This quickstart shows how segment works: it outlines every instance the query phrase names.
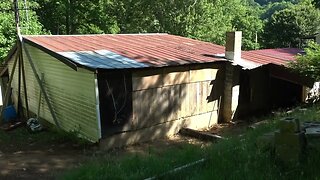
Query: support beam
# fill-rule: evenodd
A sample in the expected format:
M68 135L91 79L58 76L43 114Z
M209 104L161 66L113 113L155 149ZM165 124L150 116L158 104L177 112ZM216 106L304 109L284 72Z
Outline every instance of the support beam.
M22 77L23 83L24 93L24 97L26 112L26 119L29 119L29 111L28 98L27 100L28 96L27 93L26 78L25 73L24 62L22 52L22 50L20 54L21 56L21 60L22 64L21 62ZM21 46L21 44L19 48L22 49Z
M22 65L21 57L21 53L19 53L18 56L18 97L17 101L18 99L17 104L17 113L18 117L21 117L21 105L22 107L21 102L21 63Z
M36 79L41 91L43 94L45 100L48 106L50 112L55 124L59 129L61 128L56 116L53 109L46 91L45 90L44 86L42 84L36 69L33 62L30 54L28 50L24 44L25 43L21 42L21 45L26 54L27 58L28 61L30 65L34 75Z

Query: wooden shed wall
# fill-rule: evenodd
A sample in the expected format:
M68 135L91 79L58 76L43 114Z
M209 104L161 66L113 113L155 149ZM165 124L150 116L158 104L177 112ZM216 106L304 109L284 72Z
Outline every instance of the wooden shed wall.
M100 142L101 146L105 148L111 148L131 144L138 142L151 140L157 138L176 134L183 127L187 127L197 129L202 129L210 127L218 122L219 110L220 102L223 96L225 72L225 63L210 63L212 64L193 65L178 67L169 67L153 69L135 70L132 73L132 119L125 127L126 131L115 134L107 137Z
M210 65L193 65L182 67L173 67L151 70L135 71L132 75L133 90L132 94L133 108L132 110L133 114L132 126L134 129L138 129L155 126L162 126L163 132L158 132L158 134L171 135L178 132L181 127L188 127L198 129L207 128L217 123L218 121L218 113L219 101L223 93L223 83L224 77L223 68L224 64L212 64ZM157 134L152 135L157 136Z
M94 142L98 141L100 137L99 125L97 119L96 103L95 74L90 71L82 69L75 71L58 60L53 57L34 47L26 45L39 74L44 73L44 85L58 120L62 128L68 131L75 131ZM31 112L36 113L37 111L39 99L39 88L24 51L24 63L25 67L29 108ZM52 123L54 122L43 97L42 100L40 110L40 117ZM16 70L12 84L14 102L17 102L18 94L18 72L16 67ZM12 68L13 62L12 59L9 63L10 74ZM22 87L21 99L24 99L24 91ZM23 105L25 108L25 104L23 100Z

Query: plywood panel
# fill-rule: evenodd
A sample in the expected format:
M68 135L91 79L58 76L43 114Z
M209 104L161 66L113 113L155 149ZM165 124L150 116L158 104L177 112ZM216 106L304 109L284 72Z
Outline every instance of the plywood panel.
M208 97L211 93L212 89L212 82L216 76L217 70L215 69L200 69L198 73L195 69L192 70L194 75L200 75L195 78L200 81L191 82L190 71L187 67L185 72L171 72L171 70L163 70L168 73L163 76L164 84L166 86L139 90L133 92L133 110L134 122L136 125L136 129L153 126L160 123L168 122L200 115L203 114L210 113L212 118L211 119L207 118L206 120L208 124L217 122L217 118L218 100L210 101L209 103ZM194 117L195 124L201 120L195 118ZM142 82L144 82L143 77L141 77ZM139 80L137 77L135 80Z
M189 75L190 74L187 68L180 68L176 67L178 68L166 68L155 70L149 71L151 70L147 70L147 72L142 71L138 71L134 73L132 78L133 84L133 91L142 90L153 88L157 88L174 85L179 84L183 84L188 83L190 78Z
M197 89L197 83L190 83L192 84L188 84L188 96L190 105L189 106L189 112L188 114L189 116L197 114L197 98L198 94Z
M167 86L176 85L180 84L184 84L189 83L190 79L189 67L176 67L174 68L164 68L163 73L163 74L164 79L163 80L164 84L162 85Z
M212 69L206 68L208 69L200 69L194 70L190 70L190 83L204 81L208 81L213 80L217 77L216 76L218 70L216 69Z
M136 74L132 78L133 91L148 89L155 88L163 87L164 83L163 77L164 78L162 74L150 75L141 77Z
M217 123L216 118L217 120L217 111L213 111L215 112L202 114L185 118L182 118L178 120L162 123L157 124L151 127L138 129L133 131L120 133L107 138L100 141L100 145L102 149L109 149L123 146L133 144L139 142L148 141L159 138L164 137L169 137L179 132L179 130L183 127L195 129L206 129L211 126Z

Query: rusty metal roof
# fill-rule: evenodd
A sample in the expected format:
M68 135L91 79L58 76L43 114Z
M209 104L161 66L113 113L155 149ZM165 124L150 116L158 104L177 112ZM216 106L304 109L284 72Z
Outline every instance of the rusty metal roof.
M270 63L278 65L285 65L289 63L290 61L294 61L295 60L295 56L299 54L303 54L304 52L303 50L296 48L280 48L278 49L265 49L259 50L243 51L242 54L242 58L248 61L250 61L260 65L270 64Z
M99 35L46 35L24 36L24 41L45 51L69 65L83 66L92 69L126 69L135 68L158 67L177 65L212 62L219 61L226 61L224 55L225 49L223 46L174 35L164 34L103 34ZM296 55L304 52L296 48L282 48L280 49L270 49L243 51L241 61L238 61L238 65L245 67L243 68L252 69L267 64L286 65L289 61L293 61Z
M215 54L219 54L224 53L224 47L210 43L200 41L184 37L166 34L121 34L113 35L109 34L107 35L50 35L24 36L24 41L41 49L53 53L57 54L62 57L69 60L78 65L88 67L92 69L117 69L134 68L157 67L188 64L213 62L218 61L225 61L224 58L213 56Z

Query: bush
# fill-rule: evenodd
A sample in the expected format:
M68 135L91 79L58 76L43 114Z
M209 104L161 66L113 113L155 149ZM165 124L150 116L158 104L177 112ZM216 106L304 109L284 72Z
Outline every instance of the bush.
M296 71L314 79L319 82L320 78L320 45L314 42L309 42L307 48L305 48L305 54L303 55L298 55L297 57L297 61L290 63L288 65Z

